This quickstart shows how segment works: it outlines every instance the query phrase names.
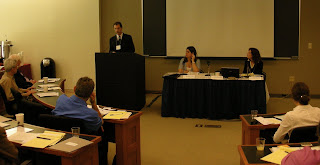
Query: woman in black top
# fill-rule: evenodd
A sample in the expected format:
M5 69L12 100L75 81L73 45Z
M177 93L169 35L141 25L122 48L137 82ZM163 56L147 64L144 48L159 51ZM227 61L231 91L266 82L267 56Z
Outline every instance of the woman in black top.
M249 48L247 55L247 61L245 61L245 63L243 73L247 73L262 74L263 70L263 62L262 62L260 54L258 49L254 48Z

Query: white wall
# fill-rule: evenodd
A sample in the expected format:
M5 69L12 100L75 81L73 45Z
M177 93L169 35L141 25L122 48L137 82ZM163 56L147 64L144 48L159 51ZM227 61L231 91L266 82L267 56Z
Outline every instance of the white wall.
M78 79L83 76L89 76L95 80L95 70L94 53L100 51L99 26L99 0L0 0L0 40L5 40L4 35L7 35L8 40L13 42L12 53L24 52L24 63L31 63L33 79L40 79L40 63L43 58L50 57L55 60L57 77L66 78L66 89L72 89Z

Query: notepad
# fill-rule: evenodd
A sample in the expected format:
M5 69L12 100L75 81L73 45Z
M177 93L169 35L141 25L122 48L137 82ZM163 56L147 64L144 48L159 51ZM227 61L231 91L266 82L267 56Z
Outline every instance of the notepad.
M22 146L36 148L46 148L44 147L55 145L57 143L64 137L65 133L55 132L49 131L45 131L45 132L41 134L35 138L23 144Z
M287 154L284 150L278 149L280 150L277 150L274 152L260 159L262 160L273 163L277 164L281 164L282 159L288 154L288 152Z
M52 139L56 139L56 140L52 142L49 146L55 145L57 143L65 136L65 133L59 132L49 131L45 131L44 133L39 135L38 137L48 138Z
M48 148L51 149L67 152L69 153L83 147L93 143L93 142L83 139L76 137L72 137L59 143Z
M103 119L120 119L128 112L122 112L124 111L120 112L122 111L110 111L108 114L103 117Z
M132 114L132 112L127 112L119 119L128 119Z
M59 96L59 93L57 92L47 92L43 93L37 93L37 96L42 97L46 97Z

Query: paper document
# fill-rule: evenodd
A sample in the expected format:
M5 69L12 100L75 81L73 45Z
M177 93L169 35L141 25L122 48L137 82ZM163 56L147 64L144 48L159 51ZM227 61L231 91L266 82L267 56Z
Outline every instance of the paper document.
M7 140L11 140L10 141L18 143L23 144L37 137L40 133L31 133L21 132L17 132L15 133L7 138L9 139Z
M57 143L65 136L65 133L59 132L49 131L45 131L44 133L39 135L39 137L52 139L56 139L56 140L52 142L49 146L55 145Z
M117 110L111 107L105 107L103 109L105 110L114 111Z
M103 116L109 113L109 110L107 110L103 109L98 106L97 106L102 116ZM87 105L88 108L92 108L92 105Z
M16 133L17 132L28 132L33 131L33 129L22 127L16 127L6 130L7 137L8 137Z
M0 117L0 122L4 122L12 120L12 119L1 116Z
M52 139L46 138L36 137L38 138L35 138L23 144L22 146L36 148L44 148L48 146L53 143L56 139Z
M121 119L128 119L132 114L132 112L126 112L125 115L122 116Z
M223 76L210 76L211 79L216 80L223 80L224 79Z
M44 93L38 93L36 94L40 97L46 97L55 96L59 96L59 93L57 92L46 92Z
M5 127L10 126L10 124L4 123L0 123L0 127Z
M263 80L265 79L261 76L251 76L253 77L249 77L249 80L253 81L258 80Z
M48 86L48 88L51 87L55 87L59 85L57 84L47 84L45 85L37 85L41 88L45 87L43 86Z
M48 82L51 83L55 82L60 81L60 78L48 78ZM43 83L45 81L43 80L38 80L39 83Z
M114 111L110 111L108 114L103 117L103 119L121 119L127 112Z
M284 116L285 115L277 115L273 117L281 120L283 120Z
M58 132L46 131L45 132L41 134L35 138L23 144L22 146L37 148L44 148L48 146L55 145L57 143L64 137L65 133Z
M61 90L61 88L59 87L50 87L49 86L48 91L55 90ZM42 88L41 89L37 89L37 91L42 92L45 90Z
M259 117L255 117L256 120L260 122L260 123L264 125L275 124L279 124L282 122L280 120L273 118L269 118Z
M282 159L288 154L288 153L280 149L281 150L278 150L260 159L262 160L273 163L277 164L281 164Z
M93 143L93 142L83 139L76 137L72 137L59 143L48 148L52 149L66 152L71 152L88 145Z

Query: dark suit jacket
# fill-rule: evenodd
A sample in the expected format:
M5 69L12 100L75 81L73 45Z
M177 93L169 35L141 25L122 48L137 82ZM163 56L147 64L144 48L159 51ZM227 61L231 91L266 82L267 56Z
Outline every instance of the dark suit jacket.
M111 53L112 52L130 52L134 53L135 51L135 49L132 38L130 35L126 34L123 33L122 39L121 42L121 48L120 50L116 50L117 41L117 37L116 35L112 37L111 37L109 42L110 46L109 52Z
M14 74L15 81L18 87L21 88L26 89L32 86L33 84L31 82L27 82L25 78L20 72L19 69L15 75Z
M247 68L249 72L249 73L260 74L262 74L263 70L263 62L261 61L256 64L255 64L253 68L251 68L250 63L250 61L245 61L245 63L243 73L247 73Z

